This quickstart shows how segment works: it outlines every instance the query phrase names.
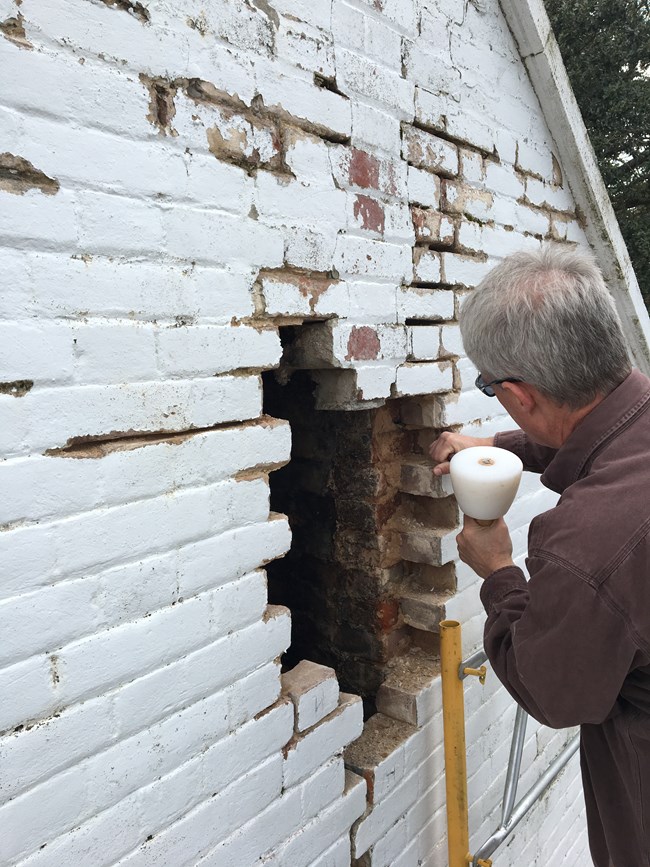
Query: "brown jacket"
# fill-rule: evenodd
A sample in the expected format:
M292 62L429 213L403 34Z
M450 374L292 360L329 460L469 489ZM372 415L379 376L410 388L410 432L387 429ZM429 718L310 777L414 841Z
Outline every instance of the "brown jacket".
M495 444L519 455L526 470L542 473L541 482L562 496L556 506L531 521L527 564L530 582L517 567L503 568L489 575L480 591L488 615L484 636L486 652L499 678L521 706L542 723L557 728L581 725L581 761L591 850L596 867L650 867L650 379L635 371L584 419L558 451L536 445L521 431L498 434Z

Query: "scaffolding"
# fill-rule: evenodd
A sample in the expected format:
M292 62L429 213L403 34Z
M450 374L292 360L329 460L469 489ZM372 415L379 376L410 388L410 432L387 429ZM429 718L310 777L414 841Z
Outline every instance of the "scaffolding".
M484 684L487 671L484 664L488 658L482 650L462 660L461 627L457 621L443 621L440 625L445 765L447 810L449 867L492 867L491 857L544 792L578 749L579 734L571 740L527 793L516 803L516 797L528 715L521 707L517 708L503 795L500 825L479 848L473 856L470 852L469 841L464 703L464 680L469 676L476 676Z

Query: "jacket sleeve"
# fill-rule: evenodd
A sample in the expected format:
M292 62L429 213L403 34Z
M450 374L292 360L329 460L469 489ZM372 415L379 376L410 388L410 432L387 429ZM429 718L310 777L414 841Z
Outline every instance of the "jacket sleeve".
M558 450L535 443L521 430L498 432L494 438L494 445L512 452L521 459L525 470L542 474L555 456Z
M612 713L624 681L639 651L619 613L609 606L589 582L570 567L536 555L527 561L531 578L528 584L521 570L513 566L500 569L488 576L481 589L481 599L488 614L484 635L485 650L497 676L517 702L530 714L543 724L556 728L569 727L585 723L601 723Z

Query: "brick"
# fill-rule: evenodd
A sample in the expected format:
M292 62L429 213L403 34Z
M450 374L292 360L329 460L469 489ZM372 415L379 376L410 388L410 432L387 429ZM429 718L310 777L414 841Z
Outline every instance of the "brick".
M393 158L386 158L356 147L337 147L331 151L333 177L336 184L343 189L353 188L361 192L375 190L392 197L398 197L403 195L406 185L406 166L400 161Z
M262 479L251 481L230 481L182 492L155 500L141 501L54 522L23 527L4 533L0 536L0 545L5 560L15 577L5 583L1 598L8 598L55 582L63 577L72 578L94 567L107 566L155 551L162 552L182 543L196 540L235 526L246 515L249 523L268 519L268 487ZM192 508L201 510L189 524L181 526ZM65 567L57 566L57 557L65 557Z
M225 269L173 263L164 264L131 260L113 260L102 257L78 258L53 254L33 253L27 255L31 277L30 288L31 297L29 315L77 318L82 314L152 320L204 316L229 323L233 315L243 317L253 313L252 290L256 269L244 266ZM52 285L56 285L56 293L52 293Z
M261 331L243 326L234 328L204 325L162 329L156 335L157 360L162 373L170 376L213 375L239 368L267 368L277 366L282 353L278 333L274 330Z
M21 50L4 38L0 47L0 62L7 71L6 83L7 93L6 104L19 110L39 112L55 118L65 118L82 126L98 126L122 132L131 137L147 137L150 128L146 117L148 110L148 97L138 78L113 67L110 72L99 66L90 63L82 70L77 60L68 55ZM32 84L35 80L43 83L41 87L35 89Z
M342 693L337 709L332 712L310 729L294 736L285 747L284 780L285 789L295 785L303 780L332 757L342 752L344 747L360 735L363 727L363 709L360 697Z
M63 248L73 252L77 246L78 229L76 209L76 196L65 190L60 190L54 196L45 196L41 193L31 191L12 201L11 208L3 208L0 212L0 241L6 246L21 248L37 245L42 249L56 249Z
M261 811L248 825L239 822L239 830L214 848L200 863L204 867L216 867L216 865L241 863L252 863L262 855L270 854L278 844L286 840L309 820L320 813L343 793L345 784L345 770L341 759L334 759L307 780L283 793L282 798L265 811Z
M327 78L333 78L335 73L333 42L331 35L325 30L312 26L304 21L299 22L293 17L286 17L282 16L275 40L275 49L278 55L299 68L315 72Z
M162 223L166 238L167 253L189 260L198 260L210 264L226 265L241 262L269 267L275 267L282 264L284 248L282 234L279 229L265 226L254 220L245 220L214 211L177 207L162 212Z
M424 287L404 287L397 294L398 317L400 322L406 319L446 320L454 318L454 300L453 293L443 289L432 289Z
M401 141L401 130L398 118L373 106L355 101L352 105L352 144L356 147L363 150L379 149L396 157L400 153Z
M405 528L400 531L401 545L401 554L404 559L411 562L428 564L434 566L440 566L453 560L457 554L455 546L455 532L453 535L443 530L425 528L420 526L414 526L410 528Z
M461 285L468 287L475 287L494 266L494 261L447 252L441 253L443 281L448 284Z
M390 69L344 48L339 48L336 53L337 77L339 84L346 92L350 92L373 99L398 111L401 117L408 120L413 114L414 84L402 77L399 71Z
M492 218L491 210L494 200L494 196L489 190L477 189L460 182L447 179L442 181L442 208L445 212L456 215L466 214L481 221L486 221ZM461 227L468 224L461 222Z
M267 107L278 112L282 116L294 118L306 122L319 132L332 133L345 138L351 134L351 117L350 102L338 94L316 86L303 78L291 74L277 62L260 57L255 59L255 74L258 91L262 96Z
M501 195L516 199L520 198L524 195L525 187L523 179L514 171L514 167L504 163L487 162L485 170L485 183L487 188L492 191Z
M411 360L435 360L441 355L441 347L440 343L441 335L441 331L440 326L434 325L407 326L407 335L409 354Z
M382 364L366 365L360 365L356 366L356 383L358 399L363 400L373 400L390 396L396 373L395 366Z
M391 672L384 681L377 694L377 708L381 713L414 726L421 726L437 717L437 727L441 725L440 715L442 706L441 689L439 674L439 663L430 659L413 655L408 657L400 657L394 662Z
M396 395L403 396L418 394L442 393L450 391L453 387L453 366L448 362L437 362L420 363L408 362L397 368L396 385Z
M73 331L63 323L37 327L30 322L0 322L0 381L5 382L20 380L29 380L44 384L70 381L72 377L74 358ZM43 345L47 346L47 354L43 353Z
M261 219L265 222L306 221L316 216L319 225L333 232L345 224L346 196L342 190L334 189L323 189L321 184L312 187L305 182L292 181L288 182L269 173L259 174L256 185L256 205ZM318 213L314 216L314 202L316 198L318 202Z
M295 728L297 732L301 732L317 724L326 716L335 710L339 701L339 689L335 671L331 668L304 660L282 676L282 692L290 698L295 708Z
M411 215L415 232L416 243L439 243L450 246L454 243L455 233L455 224L450 218L434 210L411 207Z
M442 172L457 176L459 169L458 150L456 146L427 132L413 127L408 126L403 129L402 157L411 165L432 172Z
M27 393L16 407L7 402L16 398L0 396L0 415L4 436L0 438L0 451L9 456L65 446L72 437L105 436L122 432L165 432L182 431L194 427L206 427L230 420L242 420L259 416L261 395L257 376L225 377L191 381L183 380L155 383L134 383L106 386L84 386L62 389L47 389Z
M322 274L312 275L301 273L277 271L278 272L262 272L259 277L267 315L300 315L305 316L326 314L345 309L347 301L347 291L344 283Z
M422 461L410 460L401 464L399 489L405 492L419 496L438 498L447 497L450 492L446 490L441 477L433 475L433 463L426 459Z
M345 787L342 797L303 827L275 852L267 861L271 867L350 867L350 849L349 830L350 824L360 817L366 806L364 781L346 769L345 780ZM343 837L329 847L328 844L342 832Z
M413 250L414 268L414 280L418 283L431 283L436 284L441 282L442 278L440 254L425 248L419 247Z
M409 281L412 273L411 254L410 248L405 245L396 245L364 238L343 235L338 238L334 261L334 265L339 273L347 275L363 275Z
M440 178L422 169L409 165L408 168L408 197L410 202L424 207L439 208L440 204L440 195L441 191Z

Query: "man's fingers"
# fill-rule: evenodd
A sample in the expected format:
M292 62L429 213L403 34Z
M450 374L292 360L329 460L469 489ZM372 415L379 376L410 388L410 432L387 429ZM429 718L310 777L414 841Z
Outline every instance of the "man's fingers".
M450 465L449 461L444 461L438 464L433 470L433 474L436 476L441 476L447 474L449 474L450 470Z

